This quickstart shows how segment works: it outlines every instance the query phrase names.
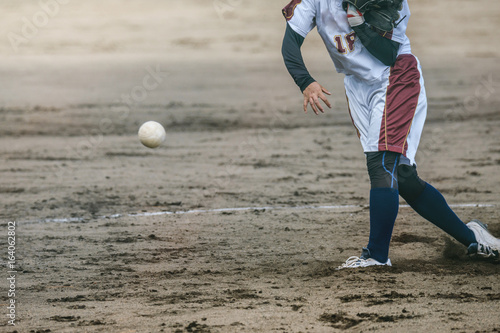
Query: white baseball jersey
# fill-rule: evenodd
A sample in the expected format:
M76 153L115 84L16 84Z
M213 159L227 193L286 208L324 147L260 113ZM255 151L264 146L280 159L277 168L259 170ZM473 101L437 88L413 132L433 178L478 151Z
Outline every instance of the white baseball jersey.
M354 75L365 80L371 81L379 78L390 69L377 59L365 48L348 23L346 13L342 7L342 0L298 0L292 2L286 17L289 25L295 32L304 37L315 27L322 38L338 72L348 75ZM398 55L411 53L410 43L406 33L407 24L410 16L407 0L403 0L403 9L400 12L400 24L387 37L401 44Z

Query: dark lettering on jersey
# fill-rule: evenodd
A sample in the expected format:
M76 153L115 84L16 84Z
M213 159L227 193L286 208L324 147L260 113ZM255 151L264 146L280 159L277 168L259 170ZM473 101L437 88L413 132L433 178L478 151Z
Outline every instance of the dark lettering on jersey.
M301 0L292 0L287 6L282 9L283 16L284 16L287 21L289 21L293 16L294 15L294 11L298 4L299 4L303 1Z
M354 46L356 38L356 35L354 31L350 33L346 35L345 34L345 39L347 43L349 51L352 52L354 50Z
M345 48L344 47L342 37L343 36L337 35L334 38L334 39L338 52L342 54L346 54L347 52Z
M334 36L334 41L337 49L339 53L344 54L354 51L355 47L356 35L354 31L344 36L338 35ZM344 41L345 39L345 43L344 45Z

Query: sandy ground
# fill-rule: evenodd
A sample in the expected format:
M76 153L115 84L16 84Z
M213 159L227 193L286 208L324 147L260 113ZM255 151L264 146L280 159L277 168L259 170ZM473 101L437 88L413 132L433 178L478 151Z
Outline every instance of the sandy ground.
M394 267L341 271L334 270L349 256L359 254L368 237L368 181L362 151L347 112L341 76L336 74L316 32L311 33L304 46L305 59L313 76L332 91L333 109L318 117L301 112L301 96L282 64L280 46L284 25L280 10L286 3L263 1L108 0L64 1L43 11L41 3L33 1L1 2L0 41L0 244L3 249L0 291L0 332L285 332L379 331L384 332L499 332L500 265L465 258L465 249L403 205L396 223L390 255ZM443 2L413 1L409 32L414 52L422 61L429 100L429 115L418 157L420 175L442 191L464 222L478 217L500 236L500 181L498 174L500 163L500 46L497 34L500 4L497 0L467 1ZM16 327L8 326L7 237L8 221L16 221ZM153 151L139 144L136 129L146 120L159 120L167 129L167 142ZM249 207L240 211L215 209Z

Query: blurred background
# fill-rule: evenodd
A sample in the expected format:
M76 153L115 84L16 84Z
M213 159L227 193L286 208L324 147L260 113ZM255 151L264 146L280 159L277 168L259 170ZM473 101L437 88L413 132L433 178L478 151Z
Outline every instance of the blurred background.
M159 180L157 165L168 163L169 169L161 169L163 183L177 182L190 206L240 206L246 199L239 197L228 203L215 194L236 186L225 180L236 176L227 170L236 159L249 168L247 178L240 176L240 188L253 192L258 202L267 203L261 193L269 193L268 181L255 182L256 169L261 169L263 177L268 175L262 165L270 165L281 147L289 147L293 161L282 161L283 165L309 169L308 160L319 144L329 152L327 170L337 168L336 161L355 159L361 177L366 177L363 156L347 110L342 75L338 75L316 31L310 33L303 46L305 62L313 77L331 91L332 110L319 117L303 114L301 94L286 70L281 55L281 45L285 24L281 11L288 1L246 0L85 0L0 1L0 109L0 158L5 167L0 170L0 195L5 207L0 214L9 219L14 213L37 218L122 211L126 208L135 211L172 194L167 190L149 191ZM428 121L417 159L432 169L434 164L424 162L440 152L445 160L463 155L484 157L496 152L492 147L481 153L469 135L496 141L491 147L499 146L500 130L495 124L499 111L500 44L497 32L500 25L500 0L450 1L410 0L412 15L408 28L413 50L422 63L429 104ZM144 149L137 140L137 129L147 120L159 121L168 130L166 149L152 151ZM96 209L95 200L119 182L123 188L115 201L105 201ZM305 157L296 156L296 136L314 144L301 150ZM67 212L67 198L72 195L81 210ZM128 197L131 188L144 191L136 195L135 207ZM48 207L42 202L52 197L62 202ZM184 185L191 176L194 190L185 192ZM87 199L82 199L80 187L90 188ZM461 154L448 150L461 141ZM280 197L286 189L273 187L276 197ZM462 120L484 120L479 126ZM222 202L207 202L206 188L209 196ZM218 177L223 180L216 184L205 183ZM465 133L459 138L449 138L452 133ZM109 173L119 173L119 180L113 180ZM340 199L350 203L352 194ZM286 133L295 128L300 134ZM248 184L255 184L257 188L250 190ZM324 202L322 196L312 202ZM149 161L146 167L141 156ZM457 173L462 170L457 162Z
M217 101L241 106L252 102L285 104L290 107L300 102L301 97L282 64L280 50L285 22L280 11L288 1L244 0L108 0L104 1L48 0L0 1L2 17L0 24L0 63L1 77L0 106L58 106L83 103L104 103L116 100L122 91L130 89L131 84L140 80L146 65L160 65L169 77L160 89L147 96L150 103ZM470 74L465 67L474 66L476 74L489 73L492 65L496 71L500 50L497 28L500 11L500 2L493 0L468 1L464 0L450 1L410 0L412 16L408 30L414 52L427 65L445 70L450 67L463 68L465 72L452 73L452 80L456 75L466 80ZM306 62L314 77L322 80L325 85L341 89L341 76L334 75L334 69L317 34L314 30L307 39L304 48Z

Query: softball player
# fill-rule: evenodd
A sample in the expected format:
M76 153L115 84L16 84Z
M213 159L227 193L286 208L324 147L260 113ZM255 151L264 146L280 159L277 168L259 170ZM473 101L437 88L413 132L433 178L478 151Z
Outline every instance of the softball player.
M410 15L407 0L403 1L399 13L402 19L392 31L383 35L377 32L366 23L362 13L351 4L344 10L341 0L294 0L282 10L287 22L282 48L282 53L286 67L304 95L304 112L310 106L316 114L324 111L321 101L331 107L326 95L331 94L310 76L302 58L300 49L307 34L316 27L338 72L343 73L349 111L366 156L367 167L371 184L370 197L370 232L368 244L362 251L360 257L350 257L340 268L353 268L377 265L392 265L388 256L393 227L399 210L399 194L419 214L446 232L467 247L469 254L478 257L499 260L500 242L488 232L485 225L475 219L465 225L450 208L439 191L419 178L416 169L415 158L427 112L427 103L423 77L419 61L411 52L410 42L405 33Z

